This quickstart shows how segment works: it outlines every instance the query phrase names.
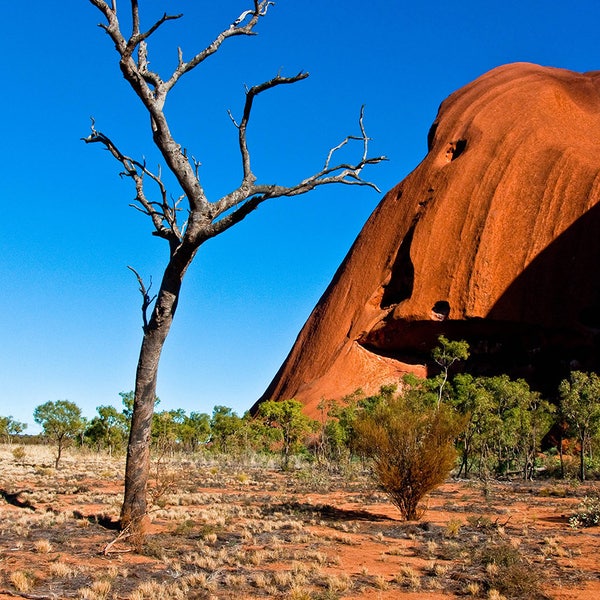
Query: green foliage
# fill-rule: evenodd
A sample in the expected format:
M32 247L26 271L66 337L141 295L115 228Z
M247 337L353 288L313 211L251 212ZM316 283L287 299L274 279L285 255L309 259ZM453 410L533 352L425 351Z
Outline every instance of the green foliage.
M277 431L282 442L282 467L287 470L289 467L289 461L291 453L298 450L301 442L306 434L315 430L315 422L311 421L302 411L303 406L301 402L293 399L282 401L267 401L262 403L259 408L258 417L268 426Z
M11 416L3 417L5 416L0 416L0 438L4 438L8 444L12 443L12 436L19 435L27 428L27 424L17 421Z
M73 402L66 400L58 400L54 402L50 401L35 408L34 413L34 421L42 426L45 435L57 444L57 453L54 467L58 467L63 448L80 434L84 430L85 422L82 418L80 408Z
M129 421L125 414L119 412L115 407L108 405L97 407L98 416L92 418L86 429L84 434L86 442L92 445L98 450L106 450L111 454L124 448L127 441Z
M183 449L189 452L195 452L203 445L207 443L210 438L211 429L210 426L210 416L205 413L196 412L192 411L189 416L185 416L179 428L179 439L182 445Z
M600 523L600 496L597 494L592 494L583 498L579 504L576 511L569 520L569 524L574 528L598 526Z
M232 443L234 437L239 431L242 425L242 419L230 408L218 405L214 407L210 422L211 434L211 439L216 449L222 452L227 452Z
M442 371L439 377L435 379L438 390L438 404L442 402L442 397L446 383L447 383L450 369L457 361L466 360L469 356L469 346L467 342L463 340L457 341L451 341L441 334L438 338L438 345L432 350L432 359L440 366Z
M153 413L151 434L153 447L158 450L160 454L173 451L177 445L181 428L185 420L185 411L181 409L167 410Z
M458 413L466 417L465 426L457 442L462 455L460 471L467 475L473 463L477 465L480 477L490 472L501 475L517 470L521 471L525 478L532 478L535 458L543 437L551 426L554 407L540 397L539 393L532 391L524 380L511 380L507 375L474 378L466 373L455 377L452 383L449 402Z
M383 399L369 410L363 410L358 416L354 425L357 437L357 446L364 455L372 459L374 475L382 488L406 520L415 520L421 517L420 503L427 494L446 480L454 465L456 453L453 444L458 425L455 413L444 406L432 408L425 396L419 404L414 393L409 401L400 395Z
M579 371L573 371L568 379L563 380L559 387L561 415L565 418L569 425L576 430L580 445L580 464L579 477L583 481L586 475L585 464L585 452L589 448L592 437L598 434L600 427L600 377L595 373L587 373Z

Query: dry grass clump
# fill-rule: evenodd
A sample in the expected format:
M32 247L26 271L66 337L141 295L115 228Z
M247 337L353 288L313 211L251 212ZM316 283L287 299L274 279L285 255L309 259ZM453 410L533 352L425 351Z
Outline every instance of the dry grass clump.
M313 600L315 597L310 589L305 588L301 586L296 586L291 588L286 596L286 600Z
M23 571L18 570L12 572L9 577L10 582L17 592L25 593L31 590L32 584L32 580L31 575Z
M53 547L50 541L46 539L39 539L34 542L33 548L35 552L43 554L47 554L53 551Z
M522 553L513 545L507 542L486 545L475 557L476 562L486 567L487 581L488 586L511 598L520 598L531 600L538 598L542 599L546 597L542 590L540 573Z
M77 568L65 562L59 560L49 564L48 570L50 575L57 578L71 578L75 576L78 572Z
M413 591L420 589L421 585L421 579L417 571L412 567L408 565L405 565L400 568L400 570L394 577L394 581L402 586L407 588Z
M353 585L352 580L349 575L343 573L338 575L328 575L325 577L325 581L328 592L338 594L347 592L352 589Z
M105 600L108 598L112 588L112 583L107 580L96 580L88 587L80 588L78 596L81 600Z

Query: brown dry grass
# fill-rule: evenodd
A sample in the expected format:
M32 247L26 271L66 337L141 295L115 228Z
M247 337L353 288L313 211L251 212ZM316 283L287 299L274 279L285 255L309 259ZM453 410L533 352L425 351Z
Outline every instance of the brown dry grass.
M484 490L475 482L448 482L430 496L428 511L422 523L404 522L384 494L373 489L369 477L359 469L332 477L307 464L285 474L266 459L236 461L201 455L174 459L168 463L168 477L176 476L177 488L161 495L152 509L150 526L140 553L133 552L127 540L116 543L106 557L101 552L117 533L109 527L118 514L121 497L122 459L69 452L59 470L53 470L51 449L28 447L26 459L15 459L9 447L0 447L0 488L18 497L21 507L0 500L0 600L29 595L41 598L128 599L238 599L271 598L308 600L413 598L433 600L439 598L545 598L590 600L600 596L595 529L572 530L567 519L588 488L569 483L492 483Z

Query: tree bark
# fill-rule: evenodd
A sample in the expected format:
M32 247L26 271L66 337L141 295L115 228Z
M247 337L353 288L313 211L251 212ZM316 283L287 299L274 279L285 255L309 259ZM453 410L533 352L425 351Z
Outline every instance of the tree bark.
M587 439L587 432L583 429L580 439L581 448L580 449L580 457L579 476L581 482L585 481L585 446Z
M150 320L145 329L137 366L134 403L126 461L124 498L120 518L121 529L128 527L135 529L143 526L143 519L147 512L147 491L150 469L150 444L152 420L156 398L158 368L161 354L173 320L177 307L184 275L195 254L197 248L182 245L172 257L165 271L154 309Z

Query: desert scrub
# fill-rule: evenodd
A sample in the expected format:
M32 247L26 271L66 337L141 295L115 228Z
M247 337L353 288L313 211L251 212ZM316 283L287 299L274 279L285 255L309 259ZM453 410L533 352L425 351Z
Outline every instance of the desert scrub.
M587 527L597 526L600 522L600 497L596 492L594 494L584 497L579 504L575 513L569 518L569 523L572 528Z
M23 593L27 592L31 589L32 583L32 578L30 574L20 570L12 572L9 578L10 582L15 589L19 592Z
M412 590L418 590L421 586L421 581L419 575L416 570L410 566L406 565L401 567L399 572L394 577L394 581L404 587L406 587Z
M453 442L458 432L458 422L454 414L443 405L432 407L423 402L412 401L409 397L396 396L384 399L371 409L361 412L354 425L357 439L357 448L365 456L371 459L373 476L406 521L419 520L425 511L422 501L428 494L445 481L454 466L456 453Z
M489 541L476 555L473 562L484 567L484 577L487 589L494 589L510 598L529 600L542 599L546 598L541 586L541 577L539 572L522 553L518 548L507 542L494 543Z
M51 553L53 549L52 545L50 541L46 539L39 539L34 542L33 547L34 551L41 554L46 554Z
M72 578L78 573L77 568L69 564L59 560L54 562L50 563L48 570L51 577L63 579Z
M351 578L347 574L343 573L338 575L329 575L325 576L325 584L327 588L327 591L334 593L344 593L352 589L353 584Z
M27 453L24 447L25 446L16 446L12 451L12 455L14 459L17 463L22 463L25 459L27 457Z
M107 580L96 580L88 587L79 589L78 596L81 600L105 600L108 598L112 588L111 582Z
M453 538L457 537L460 531L463 524L462 520L455 519L451 519L446 525L444 532L444 537L449 538Z

